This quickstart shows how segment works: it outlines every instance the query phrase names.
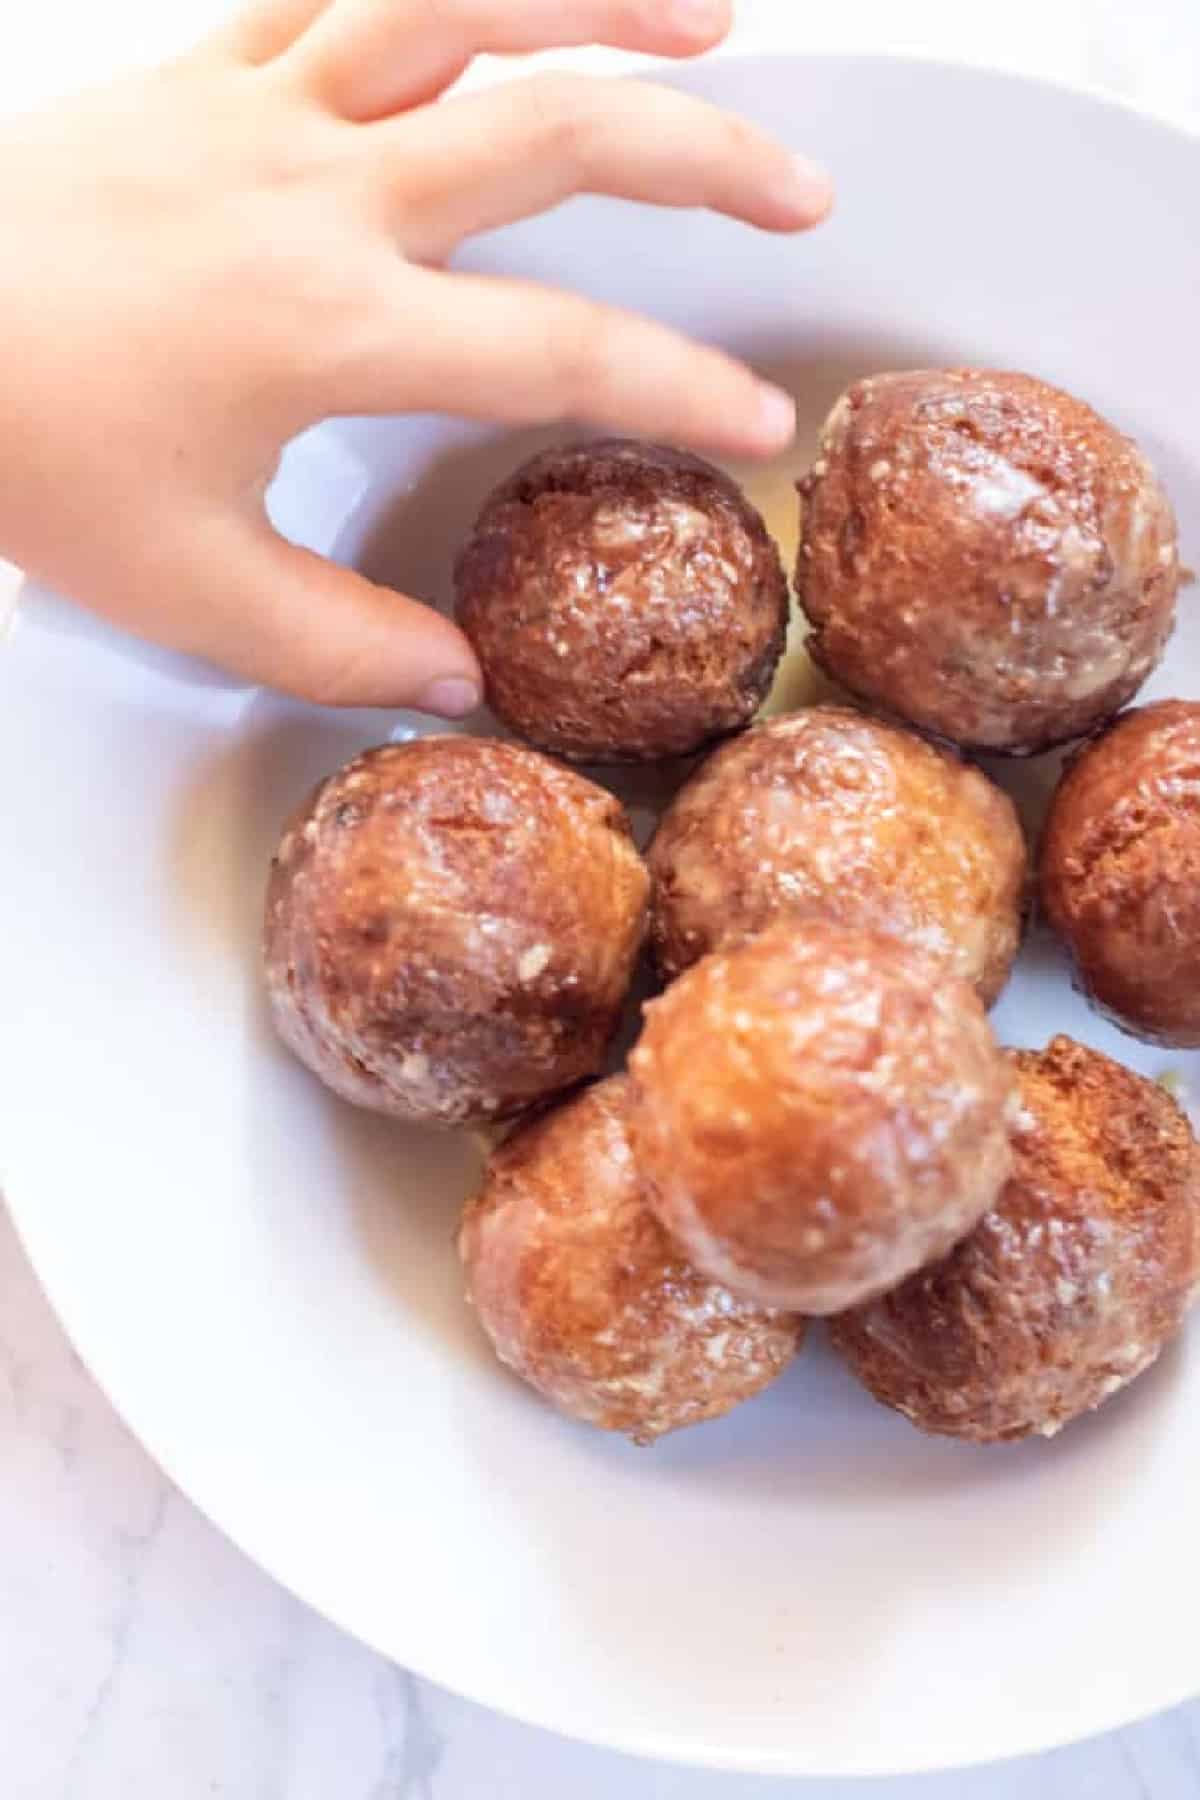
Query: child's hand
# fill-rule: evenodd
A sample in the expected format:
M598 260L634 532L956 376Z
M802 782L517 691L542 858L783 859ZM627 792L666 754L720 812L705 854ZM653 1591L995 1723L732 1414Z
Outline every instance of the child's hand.
M285 441L325 415L430 410L524 422L571 417L737 453L772 453L789 439L791 403L736 362L652 324L550 289L444 272L440 265L462 238L590 190L671 205L712 207L772 230L791 231L818 221L829 205L825 179L743 124L693 99L643 84L551 75L430 105L475 53L594 41L683 56L716 42L728 23L725 0L263 0L213 39L171 66L0 129L0 200L9 250L0 269L0 552L128 629L278 687L330 703L409 704L456 716L476 704L479 672L464 638L432 611L285 543L267 525L262 499Z

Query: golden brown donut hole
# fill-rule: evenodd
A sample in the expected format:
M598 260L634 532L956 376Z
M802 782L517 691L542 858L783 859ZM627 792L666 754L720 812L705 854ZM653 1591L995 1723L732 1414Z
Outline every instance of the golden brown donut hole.
M1170 633L1180 576L1173 511L1150 466L1133 443L1081 401L1028 375L958 368L885 374L855 383L835 405L824 428L818 458L801 486L803 518L796 577L797 596L814 630L809 645L816 662L847 688L964 747L1027 754L1086 734L1129 700L1157 664Z
M648 880L622 807L607 791L531 750L490 740L445 735L368 750L320 785L287 827L273 862L267 894L265 945L267 987L276 1026L290 1048L334 1090L351 1101L412 1121L447 1125L507 1117L598 1071L615 1028L645 930Z
M739 1298L699 1273L669 1239L646 1204L627 1132L628 1079L613 1076L519 1129L491 1154L481 1188L465 1211L458 1242L471 1303L499 1358L561 1411L592 1425L650 1442L667 1432L719 1416L772 1383L791 1360L803 1335L802 1321Z
M516 734L569 760L641 761L678 756L747 724L765 697L783 648L790 599L780 557L760 516L729 476L695 456L664 446L614 439L547 450L520 468L488 498L456 566L457 618L482 663L489 705Z
M651 934L659 970L668 981L709 951L762 929L774 920L820 917L893 935L928 953L951 973L969 982L990 1006L1007 980L1021 938L1028 880L1028 854L1014 807L1002 790L955 754L905 729L843 707L823 705L761 724L716 750L681 791L662 819L646 855L653 882Z
M1139 1037L1171 1046L1200 1046L1200 702L1166 701L1128 712L1083 751L1065 773L1051 805L1040 853L1040 893L1044 914L1071 951L1082 987L1118 1024Z
M1015 1138L1015 1170L995 1206L945 1260L918 1273L894 1291L831 1322L833 1345L873 1395L926 1431L985 1442L1054 1432L1117 1392L1150 1365L1181 1324L1200 1273L1200 1154L1186 1119L1166 1091L1097 1052L1059 1036L1041 1053L1013 1052L1022 1108Z
M751 940L700 960L647 1008L645 1028L629 1063L634 1083L630 1133L650 1205L692 1261L708 1275L753 1300L809 1314L832 1313L892 1285L964 1236L994 1200L1012 1165L1008 1131L1013 1080L974 991L894 939L822 921L777 924Z

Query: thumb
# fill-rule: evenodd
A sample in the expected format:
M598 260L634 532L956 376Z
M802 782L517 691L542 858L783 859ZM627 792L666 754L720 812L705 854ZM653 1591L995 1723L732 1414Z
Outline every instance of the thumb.
M481 703L482 681L475 655L459 628L428 606L287 542L264 523L255 523L224 567L222 604L206 618L204 654L256 681L313 702L333 706L409 707L445 718L460 718Z

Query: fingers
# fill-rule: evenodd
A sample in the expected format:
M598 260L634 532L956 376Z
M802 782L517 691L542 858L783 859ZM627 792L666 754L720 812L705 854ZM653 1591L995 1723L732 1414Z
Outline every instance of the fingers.
M321 704L408 707L449 718L463 717L480 704L482 682L474 655L458 628L428 607L284 541L264 522L234 521L215 579L207 567L215 546L205 544L205 567L197 584L206 593L205 605L195 611L197 639L181 646L259 683Z
M828 178L771 138L720 108L672 90L645 83L556 74L506 84L480 94L465 95L374 129L367 149L387 181L388 165L394 164L394 224L406 252L416 260L440 262L465 236L538 213L577 192L596 192L669 206L710 208L770 230L789 231L811 226L824 217L832 200Z
M329 0L250 0L218 33L216 41L238 60L254 65L262 65L286 51L327 7Z
M477 53L513 53L594 43L664 55L691 55L710 47L726 34L730 24L731 0L333 0L287 56L292 73L329 108L355 121L377 119L429 100L449 86Z
M386 342L376 342L373 356L341 371L324 400L330 413L430 410L509 422L540 423L569 419L735 455L770 456L786 446L795 431L795 409L791 398L724 353L697 344L654 322L563 292L520 281L442 273L408 267Z

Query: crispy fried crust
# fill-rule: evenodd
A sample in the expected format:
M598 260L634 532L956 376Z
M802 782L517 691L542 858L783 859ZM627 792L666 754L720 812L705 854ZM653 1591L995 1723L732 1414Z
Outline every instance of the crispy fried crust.
M1064 776L1051 807L1040 852L1040 890L1043 912L1070 949L1084 990L1123 1027L1140 1037L1172 1046L1200 1046L1200 702L1167 701L1128 712L1083 751Z
M268 992L279 1033L302 1060L345 1098L415 1122L455 1124L509 1116L597 1071L613 1032L645 931L648 879L622 808L608 792L530 750L489 740L446 736L371 749L321 784L287 827L271 868L266 906L265 963Z
M791 1361L803 1333L801 1320L739 1299L692 1268L646 1207L627 1135L628 1081L614 1076L520 1129L491 1155L481 1189L466 1208L458 1241L469 1297L500 1359L561 1410L585 1422L647 1442L677 1428L719 1416L771 1383Z
M1011 1167L1008 1123L1013 1081L974 991L896 940L816 921L802 925L778 924L739 947L703 958L647 1008L646 1026L629 1064L635 1082L630 1134L653 1210L698 1267L748 1298L810 1314L832 1313L894 1284L967 1233L994 1200Z
M1172 626L1179 574L1174 513L1139 449L1083 403L1027 375L967 369L882 375L854 384L835 406L826 424L819 458L801 486L804 520L795 586L812 627L811 654L833 677L912 722L964 746L1024 755L1078 737L1116 712L1136 691L1160 658Z
M541 747L577 761L640 761L682 754L748 723L766 694L782 651L790 602L782 564L761 517L729 477L699 458L665 447L614 439L549 450L522 467L488 499L456 566L457 617L481 660L491 707L514 731Z
M686 784L662 820L646 855L653 882L651 925L656 961L668 981L709 951L759 931L777 918L829 917L839 923L887 933L926 951L992 1004L1006 983L1020 940L1027 896L1028 854L1015 810L1007 796L980 771L915 733L843 707L824 705L766 722L718 749Z
M1200 1153L1184 1115L1164 1090L1093 1050L1058 1036L1043 1053L1012 1052L1022 1102L1014 1173L996 1206L951 1254L886 1296L831 1321L833 1344L872 1394L926 1431L986 1442L1054 1432L1076 1416L1101 1404L1150 1365L1179 1328L1200 1274Z

